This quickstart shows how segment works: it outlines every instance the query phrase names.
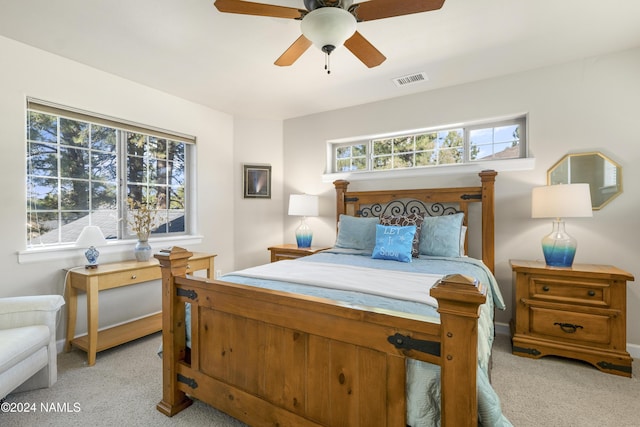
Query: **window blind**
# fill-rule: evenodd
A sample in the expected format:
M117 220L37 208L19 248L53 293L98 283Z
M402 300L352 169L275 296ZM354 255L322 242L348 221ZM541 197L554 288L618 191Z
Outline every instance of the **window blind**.
M61 116L67 118L88 122L104 126L166 139L192 144L196 144L196 138L197 137L156 127L139 124L131 121L117 118L101 114L85 111L71 107L64 106L46 101L28 97L27 100L27 109L49 114Z

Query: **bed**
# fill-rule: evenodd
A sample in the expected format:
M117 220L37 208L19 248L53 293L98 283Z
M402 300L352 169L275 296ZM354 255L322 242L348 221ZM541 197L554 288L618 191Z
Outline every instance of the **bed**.
M334 249L292 261L284 261L234 272L217 281L185 276L191 252L174 246L155 255L161 263L163 278L163 396L156 408L169 417L188 407L195 397L252 426L438 426L510 425L500 412L500 404L488 381L490 350L493 337L493 310L504 306L494 276L494 171L482 171L479 186L438 189L350 192L346 181L335 181L338 231ZM471 205L479 205L482 260L467 257ZM457 233L458 239L454 246L447 236Z

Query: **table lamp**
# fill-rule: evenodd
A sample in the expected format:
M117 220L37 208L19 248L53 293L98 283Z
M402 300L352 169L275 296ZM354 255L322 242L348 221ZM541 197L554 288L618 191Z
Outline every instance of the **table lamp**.
M86 269L94 269L98 267L98 262L99 252L96 248L96 246L100 246L105 244L106 240L102 232L98 226L85 226L77 240L75 246L78 247L88 248L85 252L85 256L87 260Z
M572 267L577 245L576 239L566 233L563 218L574 217L592 217L592 208L589 184L583 183L569 184L552 185L533 188L532 193L532 218L555 218L552 233L542 238L542 248L547 266L566 267Z
M300 248L308 248L311 246L312 238L312 231L306 222L306 217L313 216L318 216L319 212L318 203L318 196L303 194L290 194L288 214L291 216L302 216L300 226L295 230L297 245Z

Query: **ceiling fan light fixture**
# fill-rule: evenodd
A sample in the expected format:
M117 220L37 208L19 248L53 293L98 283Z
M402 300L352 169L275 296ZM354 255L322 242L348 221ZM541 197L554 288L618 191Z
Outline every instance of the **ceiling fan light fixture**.
M310 12L303 17L301 25L301 30L304 36L323 52L327 53L343 45L345 41L351 37L356 31L356 19L352 14L345 10L338 7L321 7Z

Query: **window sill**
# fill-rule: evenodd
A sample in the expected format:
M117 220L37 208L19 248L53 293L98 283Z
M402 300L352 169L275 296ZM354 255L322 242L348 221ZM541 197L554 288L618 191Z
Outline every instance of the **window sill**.
M72 245L50 247L32 248L17 252L18 263L23 264L30 263L51 261L65 259L76 258L83 252L84 248L79 248L71 244ZM200 244L204 238L200 235L182 235L182 236L154 238L150 239L150 243L157 248L172 246L186 246ZM101 255L126 255L127 259L132 258L131 254L137 240L120 240L122 241L109 242L106 246L99 248Z
M450 165L434 167L427 167L374 171L359 171L339 173L327 173L322 175L322 182L329 183L341 179L351 181L381 179L419 177L439 175L450 175L454 174L480 172L483 170L494 170L501 172L528 170L533 170L535 166L535 158L487 161L479 163Z

